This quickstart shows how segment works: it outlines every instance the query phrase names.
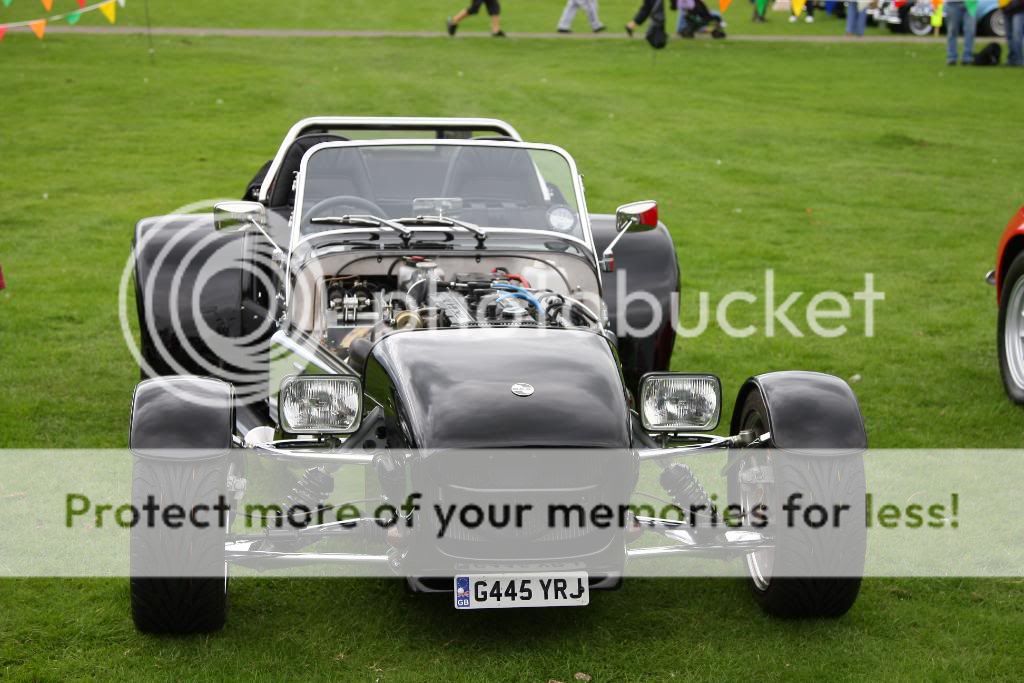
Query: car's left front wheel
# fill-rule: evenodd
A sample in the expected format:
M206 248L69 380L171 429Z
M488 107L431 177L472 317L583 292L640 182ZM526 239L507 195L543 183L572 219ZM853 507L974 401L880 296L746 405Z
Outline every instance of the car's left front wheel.
M997 340L1001 374L1005 390L1009 398L1017 404L1024 404L1024 251L1015 257L1003 278L1002 294L999 303Z

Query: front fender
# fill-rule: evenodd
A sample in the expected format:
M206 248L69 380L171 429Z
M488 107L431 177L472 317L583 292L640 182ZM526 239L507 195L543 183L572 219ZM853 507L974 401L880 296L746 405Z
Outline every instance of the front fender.
M134 392L129 435L129 448L136 456L153 458L198 459L216 458L227 453L231 447L235 418L235 405L233 388L230 384L216 379L192 376L175 376L149 379L138 384Z
M740 390L732 417L731 434L738 434L741 420L740 410L750 392L755 391L760 393L766 407L772 444L779 449L791 451L826 450L861 451L867 449L867 438L862 416L856 397L847 383L838 377L822 373L799 371L783 371L764 374L748 379Z
M1000 301L1004 278L1011 262L1024 248L1024 206L1021 206L1009 221L1002 234L997 252L997 260L995 272L996 276L996 282L997 302Z

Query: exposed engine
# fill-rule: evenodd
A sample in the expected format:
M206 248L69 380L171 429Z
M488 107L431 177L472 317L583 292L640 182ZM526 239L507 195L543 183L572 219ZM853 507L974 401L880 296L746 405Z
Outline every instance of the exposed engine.
M353 276L339 275L325 280L326 342L332 350L343 354L393 331L426 327L522 326L573 327L593 327L601 325L597 314L580 301L548 289L534 288L525 276L497 266L489 272L454 273L449 277L435 260L411 255L395 262L384 276Z

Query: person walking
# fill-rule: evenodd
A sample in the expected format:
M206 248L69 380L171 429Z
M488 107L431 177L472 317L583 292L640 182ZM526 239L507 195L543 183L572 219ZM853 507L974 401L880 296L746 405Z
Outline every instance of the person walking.
M947 27L947 66L957 65L958 57L958 38L962 30L964 39L963 44L963 54L960 63L964 65L973 65L974 54L973 52L976 29L976 18L968 9L964 0L947 0L945 4Z
M581 9L586 13L591 29L595 33L603 32L606 28L600 20L598 13L598 0L568 0L560 19L557 28L558 33L571 33L571 29L572 23L578 11Z
M1024 0L1011 0L1002 10L1006 19L1008 56L1007 61L1008 66L1024 66Z
M805 18L805 22L809 24L814 22L814 0L808 0L804 6ZM789 20L790 23L796 23L799 19L792 2L791 5L791 14Z
M846 35L849 37L863 37L866 28L867 16L867 3L862 0L852 0L847 2L846 15Z
M472 0L470 5L459 12L453 17L448 18L446 25L447 31L450 36L455 36L459 23L469 16L475 15L479 12L481 7L485 6L490 19L492 37L497 37L502 38L507 35L501 30L500 21L500 4L499 0Z
M650 17L652 23L651 31L655 31L660 25L662 33L664 31L665 17L664 0L642 0L642 4L632 20L626 24L625 29L629 36L633 37L635 31Z
M753 14L752 21L755 23L767 23L766 15L768 4L768 0L751 0L751 4L753 5Z

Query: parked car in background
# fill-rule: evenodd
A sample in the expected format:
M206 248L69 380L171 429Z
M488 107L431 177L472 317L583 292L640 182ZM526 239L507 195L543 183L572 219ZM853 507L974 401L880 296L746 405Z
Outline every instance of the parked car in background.
M898 33L911 33L918 36L926 36L931 34L933 30L931 19L935 6L928 0L883 0L876 12L877 21L886 24L891 31ZM979 0L977 12L977 34L981 36L993 36L1002 38L1006 36L1006 27L1005 18L997 0Z
M986 281L995 286L998 306L998 332L997 341L1001 374L1008 397L1017 404L1024 404L1024 206L1022 206L1007 224L1000 241L997 253L996 269L987 274Z

